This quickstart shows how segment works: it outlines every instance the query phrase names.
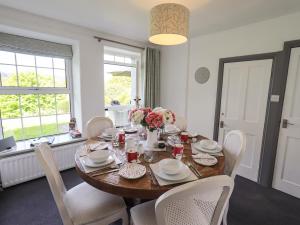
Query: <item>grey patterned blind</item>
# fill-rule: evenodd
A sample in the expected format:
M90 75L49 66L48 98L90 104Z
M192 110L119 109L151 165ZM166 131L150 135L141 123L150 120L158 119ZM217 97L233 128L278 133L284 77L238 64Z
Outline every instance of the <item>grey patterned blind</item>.
M72 52L72 46L68 45L51 42L47 41L24 37L22 36L14 35L0 32L0 50L10 51L15 52L30 54L45 56L57 57L64 58L72 58L73 53Z

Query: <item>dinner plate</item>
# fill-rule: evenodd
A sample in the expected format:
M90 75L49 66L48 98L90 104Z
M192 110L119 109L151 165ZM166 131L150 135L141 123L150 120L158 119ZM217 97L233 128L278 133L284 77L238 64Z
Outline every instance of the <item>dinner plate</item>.
M194 161L198 164L205 166L212 166L218 163L218 162L217 158L216 158L212 156L214 158L209 159L203 158L196 158L198 159L193 158Z
M202 146L201 147L209 150L213 150L216 149L217 145L217 142L212 140L206 139L202 140L198 143Z
M217 145L216 149L211 149L213 150L206 149L201 146L202 145L198 143L200 142L197 142L193 144L193 147L198 151L209 153L218 153L222 151L222 147L221 145Z
M110 155L106 161L101 163L96 163L94 162L86 156L86 157L83 158L83 162L85 166L95 168L102 167L108 165L114 161L114 159L112 155Z
M119 175L124 178L127 179L136 179L140 178L144 176L146 172L146 167L142 165L135 163L127 163L121 167L119 171Z
M182 180L190 176L191 174L191 172L189 168L185 165L183 165L182 168L181 172L177 174L171 175L169 175L165 173L160 169L156 172L152 171L160 178L166 180L173 181L177 181Z

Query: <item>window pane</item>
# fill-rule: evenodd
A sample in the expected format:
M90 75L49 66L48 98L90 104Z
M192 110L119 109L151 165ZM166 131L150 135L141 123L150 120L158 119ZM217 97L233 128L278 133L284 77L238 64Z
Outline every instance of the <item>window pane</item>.
M65 70L58 69L54 69L55 83L55 87L66 87L66 81Z
M0 95L0 104L1 118L5 119L6 118L17 118L21 116L20 113L19 103L19 99L18 95Z
M58 133L57 129L56 116L54 115L52 116L43 116L41 117L42 127L42 134L43 136L56 134Z
M70 108L69 95L67 94L58 94L56 95L57 107L57 113L60 114L66 114L70 112Z
M115 62L119 62L124 63L124 57L115 56Z
M15 140L19 140L23 139L22 127L21 120L20 118L16 119L6 119L2 120L2 124L3 128L4 137L14 136Z
M4 51L0 51L0 63L9 64L15 64L15 54L11 52Z
M125 63L132 64L132 59L127 57L125 57Z
M54 87L53 73L53 69L37 68L37 71L39 83L39 87Z
M44 67L51 68L53 67L52 63L52 59L53 58L49 57L36 56L36 66L39 67Z
M56 113L55 99L55 95L53 94L46 94L42 95L39 95L40 101L40 105L41 115L55 115Z
M69 124L70 118L70 114L66 114L64 115L58 115L57 120L58 118L58 129L60 133L68 132L69 130Z
M35 66L35 57L32 55L22 54L16 53L17 63L19 65L31 66Z
M114 61L114 56L113 55L105 54L104 55L104 60L110 61Z
M105 99L105 105L129 105L130 103L133 83L132 82L132 76L136 70L136 69L132 67L113 65L108 64L104 64L104 77Z
M37 137L41 136L40 118L38 117L29 117L27 118L23 118L23 125L24 139L34 138Z
M65 69L65 60L63 59L57 58L53 58L53 60L54 68L63 69Z
M17 81L16 66L6 65L4 65L0 64L0 70L2 86L18 86Z
M24 87L36 87L37 85L36 72L34 67L32 67L18 66L18 70L19 86Z
M25 117L39 116L38 100L38 96L33 94L31 95L27 94L29 95L22 95L20 96L21 100L22 116Z

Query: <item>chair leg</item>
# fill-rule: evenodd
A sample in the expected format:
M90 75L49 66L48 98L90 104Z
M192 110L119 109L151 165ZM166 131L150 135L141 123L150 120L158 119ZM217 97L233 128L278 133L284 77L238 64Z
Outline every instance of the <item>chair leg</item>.
M229 207L229 203L227 203L225 207L224 213L223 216L223 225L227 225L227 216Z
M129 224L128 221L128 214L126 209L125 208L122 214L122 219L121 217L122 221L122 225L128 225Z

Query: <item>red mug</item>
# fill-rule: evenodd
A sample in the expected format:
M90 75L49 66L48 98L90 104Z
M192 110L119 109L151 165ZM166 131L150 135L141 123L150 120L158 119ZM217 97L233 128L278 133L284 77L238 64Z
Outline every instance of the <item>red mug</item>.
M119 136L118 139L120 144L125 144L125 133L126 132L123 131L119 132Z
M174 158L181 159L182 157L183 152L184 148L185 147L181 144L175 144L172 148L172 155Z
M138 156L138 152L135 150L131 149L127 151L126 154L127 158L127 162L131 163L132 162L137 162Z
M186 132L181 132L180 137L181 141L184 143L186 143L187 142L189 137L188 138L188 133Z

